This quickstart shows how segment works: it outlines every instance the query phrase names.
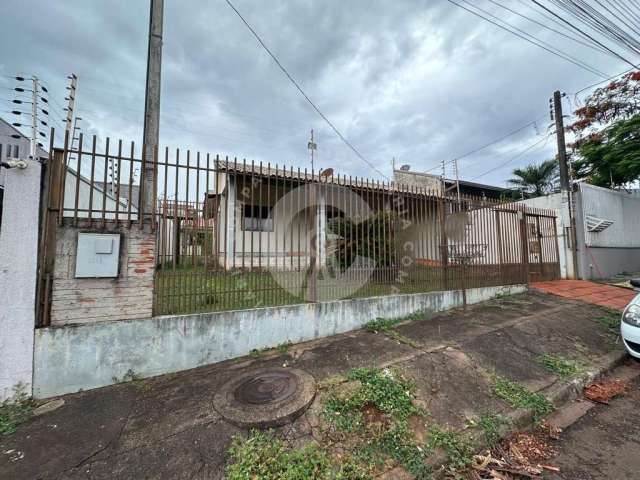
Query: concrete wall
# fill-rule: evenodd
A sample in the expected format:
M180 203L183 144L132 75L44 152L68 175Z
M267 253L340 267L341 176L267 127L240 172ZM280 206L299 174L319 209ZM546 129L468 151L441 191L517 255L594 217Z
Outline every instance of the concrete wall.
M38 246L39 207L41 172L40 163L29 160L27 169L9 169L6 174L2 228L0 232L0 402L12 396L14 387L20 384L24 385L26 393L31 393L33 362L33 347L35 316L35 304Z
M147 225L143 231L136 225L129 229L123 227L115 228L112 223L110 228L104 229L74 228L69 225L69 220L62 226L58 227L54 276L52 288L51 313L51 325L62 325L74 323L102 322L107 321L149 317L152 313L155 251L155 233L150 232ZM121 239L119 267L119 276L115 278L75 278L76 247L79 232L112 233L121 233Z
M580 190L577 194L576 202L578 206L577 210L576 221L578 244L578 265L580 278L587 279L608 278L623 272L640 272L640 199L635 195L631 195L588 185L581 185ZM611 226L601 232L588 232L586 225L586 215L591 215L614 222Z
M137 376L146 377L188 369L248 354L251 350L276 346L286 341L297 342L314 339L357 329L367 322L378 317L400 317L419 311L435 312L462 306L462 291L444 291L419 294L379 297L215 313L158 317L145 319L40 329L36 331L34 390L36 396L41 398L109 385L131 371ZM468 303L476 303L499 295L525 292L526 285L471 289L467 291Z

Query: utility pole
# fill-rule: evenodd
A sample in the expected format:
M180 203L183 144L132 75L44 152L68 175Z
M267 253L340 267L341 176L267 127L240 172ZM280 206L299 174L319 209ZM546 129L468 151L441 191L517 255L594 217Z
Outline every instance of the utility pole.
M569 172L567 160L565 137L562 103L563 94L559 91L555 91L553 95L553 114L555 121L557 144L560 176L561 198L562 206L566 205L570 224L571 247L573 274L572 278L578 278L577 245L577 240L575 220L573 209L572 194L569 178Z
M39 84L38 78L34 76L32 79L32 110L31 121L32 119L31 128L30 151L30 156L32 160L35 160L37 155L38 131L38 106Z
M150 14L146 81L143 141L143 146L145 154L143 169L143 186L144 198L140 199L145 213L152 213L155 200L154 183L157 167L154 156L159 143L160 104L163 22L163 10L164 0L150 0Z
M314 141L314 132L312 128L311 130L311 135L310 140L308 143L308 149L310 150L311 158L311 169L313 173L314 167L314 153L316 149L317 151L317 145Z
M570 188L565 139L562 105L562 95L559 91L555 91L553 96L554 114L555 121L560 175L560 183L563 201L568 201L569 192Z

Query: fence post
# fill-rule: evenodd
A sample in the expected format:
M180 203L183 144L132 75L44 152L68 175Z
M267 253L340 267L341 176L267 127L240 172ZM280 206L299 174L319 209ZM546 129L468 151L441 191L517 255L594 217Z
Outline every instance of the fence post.
M11 398L15 389L20 387L30 396L32 392L33 363L37 273L39 220L42 169L39 160L25 160L27 168L11 168L6 171L0 239L0 318L0 401Z

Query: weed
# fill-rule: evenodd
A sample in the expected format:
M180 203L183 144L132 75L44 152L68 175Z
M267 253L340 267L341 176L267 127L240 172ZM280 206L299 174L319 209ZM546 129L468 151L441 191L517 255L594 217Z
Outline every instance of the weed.
M431 467L425 463L432 450L417 445L413 440L412 435L407 426L406 422L401 422L393 427L385 431L376 439L376 443L379 449L386 453L401 465L418 480L429 479L431 476Z
M451 473L456 473L467 469L472 462L474 453L472 444L469 439L463 436L458 432L454 430L444 430L436 426L433 426L429 429L430 437L427 448L432 451L437 448L441 448L445 453L447 457L447 470Z
M609 333L617 334L619 330L620 326L620 312L612 309L603 308L599 309L602 311L602 316L596 317L596 321L606 329Z
M391 319L378 318L365 324L366 329L373 333L382 333L400 343L408 345L414 348L419 348L420 346L417 342L397 332L393 327L398 324L405 321L412 320L423 317L425 313L421 312L418 314L413 314L406 317Z
M577 362L566 359L562 357L545 354L538 358L538 362L543 366L550 371L563 378L572 377L584 371L584 366Z
M284 443L271 432L261 432L257 430L252 430L247 440L235 437L229 449L231 461L227 468L227 480L245 480L250 479L273 480L371 480L371 475L349 456L342 459L340 465L335 465L325 451L316 445L308 445L299 449L289 449L285 447Z
M256 478L267 480L284 479L307 479L317 478L322 479L328 477L329 463L328 457L315 446L308 446L299 450L287 450L282 441L276 438L272 432L264 433L254 429L246 441L236 437L232 443L229 452L232 462L227 469L227 479L232 480L242 480Z
M128 369L125 373L122 378L118 378L117 376L112 376L112 381L115 383L123 383L127 382L136 381L142 378L131 369Z
M16 431L18 425L24 422L29 418L34 407L34 402L28 397L24 384L19 384L14 387L14 395L10 400L6 400L0 404L0 436L4 436L12 434Z
M249 356L252 358L256 359L262 357L264 350L258 349L253 349L249 352Z
M541 394L531 392L517 382L512 381L499 377L495 377L492 389L494 394L508 403L512 406L518 408L524 408L528 410L533 414L533 418L536 423L545 415L552 411L553 407L549 401Z
M483 433L483 438L485 442L489 447L493 447L497 443L500 438L500 432L499 434L500 427L506 423L506 420L500 415L493 412L485 412L480 415L477 421L474 422L475 426L479 427Z
M293 345L290 341L285 342L280 344L276 347L276 351L280 354L284 354L288 352L289 348Z

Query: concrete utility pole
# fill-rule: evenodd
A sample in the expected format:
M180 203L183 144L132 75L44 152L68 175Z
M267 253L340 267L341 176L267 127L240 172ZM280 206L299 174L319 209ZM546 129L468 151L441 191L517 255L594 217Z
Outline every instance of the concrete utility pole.
M563 201L568 201L568 193L570 188L565 139L562 105L562 96L560 92L555 90L553 98L557 143L559 164L561 189Z
M157 166L154 160L154 152L158 148L159 138L161 79L163 20L163 10L164 0L150 0L150 16L147 65L143 143L145 150L145 161L143 167L144 184L142 188L145 196L141 199L142 207L146 213L152 212L155 200L154 181Z
M573 210L572 193L569 178L569 172L567 160L565 137L562 104L562 99L563 95L559 91L555 91L553 97L554 118L555 120L560 176L561 198L563 209L565 204L568 215L571 243L571 247L568 252L571 256L572 261L571 266L573 271L568 274L569 278L578 278L577 245L577 239L575 222L575 218Z

